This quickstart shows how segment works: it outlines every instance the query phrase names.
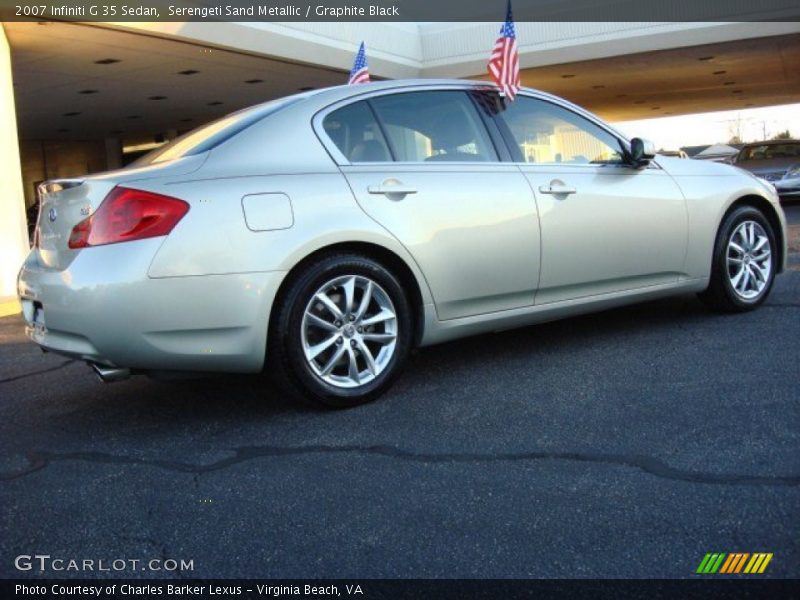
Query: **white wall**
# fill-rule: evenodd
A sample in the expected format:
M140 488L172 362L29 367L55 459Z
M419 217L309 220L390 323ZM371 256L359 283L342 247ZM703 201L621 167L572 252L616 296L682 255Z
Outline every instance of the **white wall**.
M16 296L16 278L20 267L28 250L28 245L17 131L9 46L6 38L4 29L0 26L0 301L6 298Z

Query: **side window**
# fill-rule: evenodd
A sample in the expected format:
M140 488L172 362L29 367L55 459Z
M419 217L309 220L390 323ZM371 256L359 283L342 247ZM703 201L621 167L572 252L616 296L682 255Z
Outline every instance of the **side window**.
M622 148L618 139L590 121L568 110L548 102L531 98L519 97L502 114L503 119L509 128L525 162L540 164L614 164L623 162Z
M387 136L396 160L403 162L461 161L471 162L480 161L498 161L497 155L482 121L469 97L461 91L433 91L401 93L377 97L370 100Z
M360 101L341 108L328 114L323 121L323 129L341 152L351 162L388 162L392 160L387 144L375 120L372 112L366 102Z

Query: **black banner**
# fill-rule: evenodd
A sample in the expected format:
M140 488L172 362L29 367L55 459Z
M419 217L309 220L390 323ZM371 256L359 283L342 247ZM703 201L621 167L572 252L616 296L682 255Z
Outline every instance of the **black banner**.
M608 599L620 600L630 598L651 600L679 598L683 600L706 600L710 598L768 598L772 600L798 599L798 581L737 578L702 578L686 580L378 580L121 580L108 579L36 580L3 580L0 586L0 597L7 599L15 598L104 599L128 599L215 598L221 600L271 598L287 600L319 600L327 598L343 598L357 600L404 600L439 599L478 600L498 598L505 600L555 598L603 600Z
M60 20L90 22L119 21L156 22L181 21L295 21L357 22L362 21L405 22L438 22L501 21L505 20L506 0L176 0L0 0L0 21L35 20ZM515 21L601 22L706 21L800 21L800 3L796 0L710 0L517 0L512 3Z

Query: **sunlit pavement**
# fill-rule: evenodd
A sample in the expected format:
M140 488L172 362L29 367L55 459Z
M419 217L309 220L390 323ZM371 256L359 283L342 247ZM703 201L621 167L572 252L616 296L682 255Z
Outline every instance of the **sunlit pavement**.
M167 558L194 560L193 577L691 577L706 552L774 552L765 576L800 577L800 272L793 270L779 277L769 302L755 313L732 316L713 315L690 296L535 327L469 339L419 351L394 389L379 402L346 412L317 411L293 404L257 376L221 377L166 383L139 377L117 384L101 385L85 365L42 352L25 340L19 318L0 318L0 577L36 576L14 570L14 556L37 553L70 559ZM126 576L158 576L164 573L122 572Z

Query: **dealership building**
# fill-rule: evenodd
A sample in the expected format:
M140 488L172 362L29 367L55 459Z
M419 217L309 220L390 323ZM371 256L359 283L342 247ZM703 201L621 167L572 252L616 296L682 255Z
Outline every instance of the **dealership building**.
M428 77L485 78L487 58L497 36L499 23L268 23L260 22L74 23L46 21L2 23L0 38L0 315L15 312L16 273L29 247L28 219L35 211L35 188L42 180L77 176L122 166L149 150L189 129L234 110L285 95L345 83L359 43L365 40L371 76L390 79ZM517 23L522 84L561 95L612 121L796 103L800 98L800 22L626 23Z

